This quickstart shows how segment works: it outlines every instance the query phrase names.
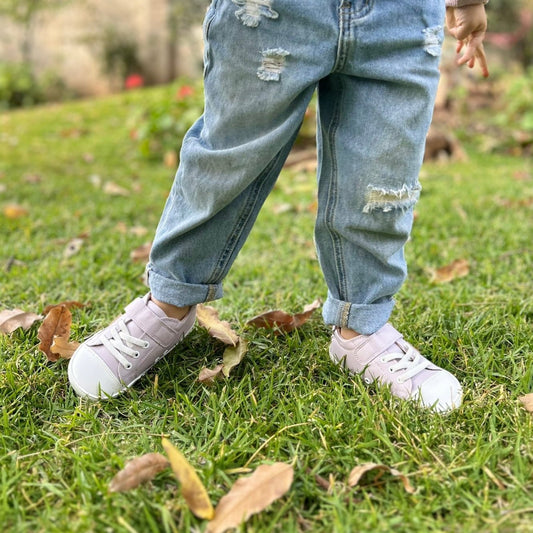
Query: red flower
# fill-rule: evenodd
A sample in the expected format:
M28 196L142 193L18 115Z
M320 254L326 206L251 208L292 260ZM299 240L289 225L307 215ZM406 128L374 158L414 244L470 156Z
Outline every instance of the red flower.
M129 90L137 88L145 86L144 85L144 81L143 77L139 74L130 74L126 79L124 85L125 89Z
M185 85L181 87L180 87L176 94L176 98L177 100L181 100L189 97L193 95L194 94L194 90L191 86Z

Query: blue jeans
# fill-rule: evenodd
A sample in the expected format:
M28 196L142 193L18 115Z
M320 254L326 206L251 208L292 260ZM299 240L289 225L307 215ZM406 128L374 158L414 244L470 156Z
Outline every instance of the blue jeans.
M319 260L329 290L323 313L326 323L346 327L371 335L388 320L394 304L393 297L407 277L403 248L412 227L413 209L420 192L418 177L437 87L445 8L443 0L213 0L204 23L205 51L205 112L185 136L176 177L156 233L148 269L150 288L156 299L182 307L222 297L222 282L246 238L263 203L272 188L292 146L313 93L318 90L318 208L315 237Z

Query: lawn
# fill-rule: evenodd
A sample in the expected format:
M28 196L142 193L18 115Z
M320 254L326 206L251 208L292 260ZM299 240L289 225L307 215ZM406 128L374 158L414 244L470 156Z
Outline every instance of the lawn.
M249 532L422 532L443 531L524 532L533 530L533 423L517 398L532 390L533 313L532 242L533 168L525 158L481 153L467 143L468 161L426 164L421 175L423 190L412 237L406 248L411 275L398 297L392 321L427 357L455 373L465 388L464 406L447 416L418 411L411 405L394 401L386 391L369 389L330 362L327 351L330 333L317 312L302 328L287 336L245 326L247 320L268 308L296 312L326 292L312 244L315 189L313 172L284 171L226 282L224 299L213 305L249 343L249 353L229 377L208 387L197 382L200 369L220 363L223 347L198 326L180 347L120 398L97 404L78 399L67 384L67 362L48 363L38 348L37 325L0 337L0 524L8 532L203 532L207 523L192 516L170 471L159 474L155 480L128 493L108 493L108 482L127 460L151 451L161 452L161 434L167 435L197 470L215 504L241 475L236 470L276 461L294 464L295 476L290 492L241 528ZM138 107L171 96L168 88L157 88L102 99L0 114L0 310L17 308L40 313L46 305L74 299L89 305L73 312L72 338L80 340L110 322L133 297L144 294L142 263L131 261L130 252L150 240L172 180L174 170L140 157L130 137L129 117ZM352 467L369 462L386 464L406 475L417 491L409 495L398 480L389 476L348 489L345 482ZM467 260L471 269L467 275L439 285L431 281L431 271L459 259ZM7 204L21 205L28 213L13 219L4 215ZM81 238L79 252L64 252L74 238ZM109 194L106 182L123 188L123 194ZM328 491L317 480L319 475L331 485Z

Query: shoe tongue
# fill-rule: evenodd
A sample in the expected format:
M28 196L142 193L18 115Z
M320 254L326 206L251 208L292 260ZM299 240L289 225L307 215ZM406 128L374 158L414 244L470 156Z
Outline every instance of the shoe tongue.
M168 318L168 317L164 311L156 304L150 299L147 302L147 307L155 314L159 317L162 318Z
M408 352L409 346L402 338L400 338L383 352L383 354L390 354L395 353L399 354L398 358L400 358Z

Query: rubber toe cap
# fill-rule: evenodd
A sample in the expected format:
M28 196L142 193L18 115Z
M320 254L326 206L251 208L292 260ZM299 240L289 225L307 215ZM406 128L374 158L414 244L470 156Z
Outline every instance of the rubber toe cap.
M421 401L425 406L429 407L438 412L445 413L457 408L462 404L462 388L458 380L448 371L437 372L434 376L427 380L421 385L419 395Z
M68 371L68 375L70 383L76 393L80 396L95 400L103 399L110 396L115 396L124 389L124 386L112 372L103 360L99 358L97 354L84 344L78 348L69 362Z

